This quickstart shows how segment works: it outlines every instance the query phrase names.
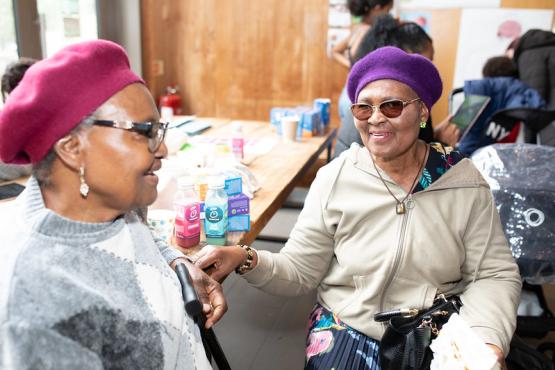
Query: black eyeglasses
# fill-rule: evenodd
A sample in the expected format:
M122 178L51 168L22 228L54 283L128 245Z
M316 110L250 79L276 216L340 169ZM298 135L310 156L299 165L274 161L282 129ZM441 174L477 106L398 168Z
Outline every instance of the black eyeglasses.
M93 120L94 125L117 128L136 132L146 136L148 139L149 152L155 153L159 148L164 140L168 125L168 123L158 121L148 122L117 121L112 120Z
M385 101L376 106L362 103L352 104L351 106L351 110L354 117L359 120L368 120L374 113L375 109L379 109L379 110L385 117L390 118L395 118L401 115L402 112L406 105L407 105L420 100L420 98L416 98L408 101L404 101L399 99L394 99Z

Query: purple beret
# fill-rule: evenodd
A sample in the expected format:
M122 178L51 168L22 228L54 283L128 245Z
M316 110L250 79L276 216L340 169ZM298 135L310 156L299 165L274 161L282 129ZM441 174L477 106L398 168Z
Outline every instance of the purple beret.
M128 85L134 83L145 83L142 79L131 71L128 58L123 48L115 43L104 40L94 40L71 45L64 48L51 57L38 62L28 69L22 80L9 96L4 107L0 113L0 160L6 163L24 164L29 163L36 163L43 159L56 142L79 124L83 118L92 113L107 100Z
M354 103L357 101L359 93L365 86L374 81L386 79L396 80L405 84L412 88L426 105L430 109L439 98L442 92L442 82L439 74L435 66L426 58L417 54L410 54L396 47L387 46L378 49L368 54L357 62L353 66L348 77L347 89L350 100Z

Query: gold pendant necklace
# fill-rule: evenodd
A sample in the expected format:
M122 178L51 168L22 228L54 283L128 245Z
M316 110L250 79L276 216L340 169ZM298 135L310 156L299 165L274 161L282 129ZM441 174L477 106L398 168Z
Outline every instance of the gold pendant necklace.
M371 159L375 169L380 179L391 196L395 199L396 203L396 214L406 214L406 206L405 202L412 192L420 176L419 175L423 168L428 154L429 147L426 143L426 150L418 171L406 196L401 200L396 197L387 185L385 181L381 175L379 170L375 163L375 162L371 154Z

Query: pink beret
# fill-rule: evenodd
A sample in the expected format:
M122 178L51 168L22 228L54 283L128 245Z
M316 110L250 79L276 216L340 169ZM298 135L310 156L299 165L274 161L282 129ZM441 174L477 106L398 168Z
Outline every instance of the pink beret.
M0 160L6 163L24 164L40 162L56 142L79 124L83 118L89 115L111 97L128 85L134 83L145 83L142 79L131 71L129 61L125 51L121 46L107 40L94 40L71 45L64 48L51 57L38 62L28 69L22 80L9 96L4 107L0 113Z

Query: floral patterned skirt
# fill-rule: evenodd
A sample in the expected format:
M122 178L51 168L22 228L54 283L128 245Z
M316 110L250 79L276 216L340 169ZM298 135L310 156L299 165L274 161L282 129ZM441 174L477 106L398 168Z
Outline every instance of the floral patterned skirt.
M378 353L379 349L379 342L353 329L344 323L340 321L336 315L317 303L310 314L306 351L305 369L316 370L380 370Z

